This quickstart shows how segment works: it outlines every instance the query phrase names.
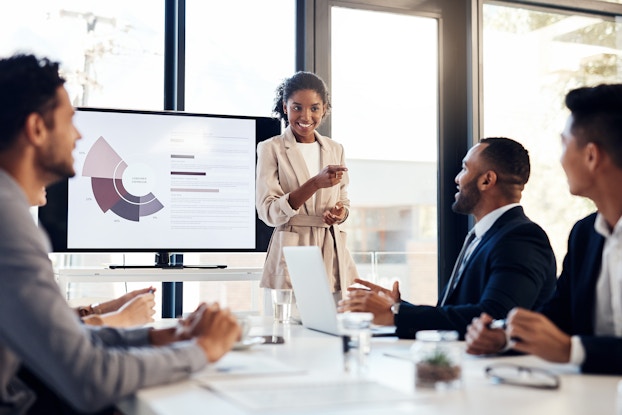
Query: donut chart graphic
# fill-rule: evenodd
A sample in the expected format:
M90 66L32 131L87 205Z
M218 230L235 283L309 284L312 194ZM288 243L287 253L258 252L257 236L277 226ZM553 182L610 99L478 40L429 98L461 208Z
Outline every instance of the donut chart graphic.
M129 166L115 151L103 137L99 137L87 154L82 173L83 177L91 177L91 183L96 202L104 213L109 210L124 219L138 222L140 218L154 214L164 207L152 192L142 196L135 196L126 189L123 183L123 175Z

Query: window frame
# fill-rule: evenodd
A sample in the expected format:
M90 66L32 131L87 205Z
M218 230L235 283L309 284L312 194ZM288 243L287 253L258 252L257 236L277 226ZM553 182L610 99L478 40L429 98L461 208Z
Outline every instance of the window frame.
M472 88L476 83L472 76L470 57L474 47L473 41L474 29L473 21L475 9L467 2L457 2L450 0L440 0L422 5L420 1L380 0L316 0L306 2L308 12L312 11L313 15L305 17L307 25L314 23L314 32L309 33L305 55L313 58L304 62L304 69L315 72L327 82L329 89L331 84L330 57L330 8L334 6L417 15L438 19L439 41L439 91L439 125L437 195L438 222L437 226L438 266L438 292L446 284L461 246L461 242L466 234L470 225L470 220L467 216L455 214L450 208L454 200L455 186L454 179L465 153L479 135L478 124L472 122L478 110L478 106L471 102ZM329 115L320 129L322 134L331 135L331 121ZM309 3L313 3L314 8L309 7Z

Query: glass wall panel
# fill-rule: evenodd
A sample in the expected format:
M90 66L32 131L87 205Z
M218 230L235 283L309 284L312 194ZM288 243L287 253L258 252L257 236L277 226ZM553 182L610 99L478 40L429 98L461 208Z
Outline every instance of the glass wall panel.
M164 1L145 0L129 2L115 0L106 2L63 0L57 1L25 0L0 13L0 54L9 55L16 51L34 52L61 61L73 105L162 110L163 106L164 30ZM229 113L251 115L270 115L275 89L284 77L292 75L295 68L295 1L271 0L258 2L253 0L220 2L187 1L187 74L186 109L199 112ZM187 283L184 292L184 309L189 311L195 308L198 301L217 300L243 310L259 310L258 282L209 284ZM67 255L57 254L51 256L56 267L102 267L108 264L149 265L154 263L154 254L119 254ZM77 303L119 296L128 284L72 284L68 297ZM262 267L264 254L232 255L219 254L199 256L186 254L186 263L225 263L232 267Z
M295 69L295 0L232 0L222 1L186 0L186 78L185 107L186 111L220 114L270 116L276 88L284 78L292 75Z
M527 215L547 231L555 252L560 270L570 229L574 222L595 209L590 200L569 195L565 174L559 163L561 151L560 135L568 114L564 104L564 96L572 88L620 81L622 70L620 34L620 22L603 18L533 10L495 4L485 4L484 9L483 57L484 136L507 136L522 142L531 153L532 175L524 193L523 202Z
M18 52L33 53L60 61L73 104L79 106L111 107L159 110L163 108L163 89L164 1L140 0L132 1L112 0L103 2L94 0L24 0L11 3L10 7L4 7L0 16L0 55L6 56Z
M186 40L185 107L186 111L220 114L271 116L276 89L283 79L295 73L295 29L296 25L295 0L230 0L223 2L196 0L186 0ZM217 301L238 312L263 313L263 290L259 289L258 281L242 282L184 283L184 312L192 311L199 301ZM204 254L196 259L202 263L226 264L230 267L262 268L266 254L255 254Z
M436 19L393 13L338 7L331 7L331 50L332 138L344 145L350 177L351 213L343 228L348 232L348 243L356 258L368 258L364 254L371 254L373 266L369 266L367 259L357 264L362 277L375 280L387 287L394 280L399 280L404 298L419 303L435 304L437 295L437 243L436 226L438 114L438 24Z

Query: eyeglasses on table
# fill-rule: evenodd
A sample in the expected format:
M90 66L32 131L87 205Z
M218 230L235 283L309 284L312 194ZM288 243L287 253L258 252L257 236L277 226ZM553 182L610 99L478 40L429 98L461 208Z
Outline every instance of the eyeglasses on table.
M560 388L560 380L559 376L545 369L524 366L512 364L507 364L501 363L487 366L485 370L486 377L495 383L543 389L554 390Z

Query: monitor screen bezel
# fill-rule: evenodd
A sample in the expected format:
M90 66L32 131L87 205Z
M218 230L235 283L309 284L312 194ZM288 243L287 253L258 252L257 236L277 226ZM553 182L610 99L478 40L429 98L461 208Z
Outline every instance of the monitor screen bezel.
M113 247L105 248L67 248L67 241L68 231L67 227L68 217L68 193L69 177L51 185L47 188L47 197L48 201L46 205L38 208L38 222L47 233L50 239L52 253L73 253L154 252L266 252L269 244L273 229L260 220L255 209L255 247L242 249L233 247L220 249L210 248L182 248L174 246L169 246L142 248ZM76 112L83 111L110 113L166 115L173 115L193 117L205 117L233 119L255 120L255 146L262 141L282 133L282 126L281 121L275 118L263 116L247 116L223 114L212 114L178 111L160 111L125 109L86 107L76 107ZM255 167L257 157L255 152Z

